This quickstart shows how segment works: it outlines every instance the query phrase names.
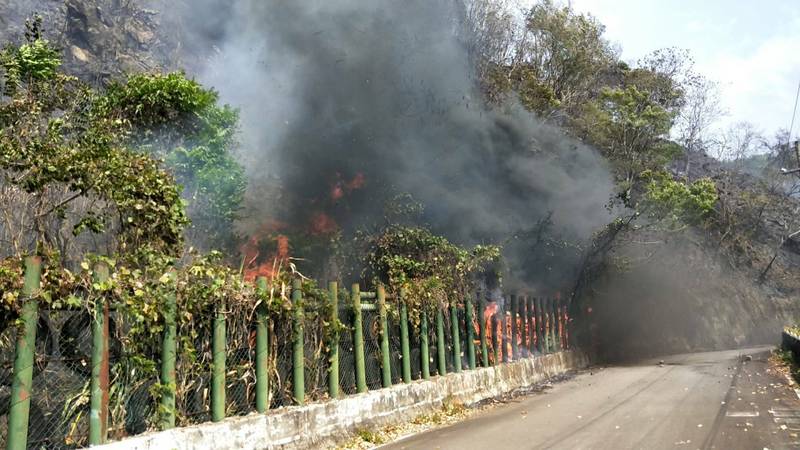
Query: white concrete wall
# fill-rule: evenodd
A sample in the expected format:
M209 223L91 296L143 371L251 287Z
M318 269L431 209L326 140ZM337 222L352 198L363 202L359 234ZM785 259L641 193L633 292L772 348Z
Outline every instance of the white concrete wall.
M439 377L346 397L340 400L278 409L265 414L255 414L227 419L218 423L211 423L146 434L98 447L103 450L240 450L323 448L345 439L358 429L404 422L422 414L440 409L445 402L456 402L468 405L524 388L566 372L586 367L589 361L584 354L577 352L562 352L503 365Z

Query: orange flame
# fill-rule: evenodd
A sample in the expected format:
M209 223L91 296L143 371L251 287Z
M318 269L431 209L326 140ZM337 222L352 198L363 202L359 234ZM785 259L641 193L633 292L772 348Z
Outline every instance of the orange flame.
M355 190L360 189L364 186L366 181L364 174L359 172L351 181L346 184L346 187L349 193Z
M312 216L309 228L312 235L326 235L335 233L339 228L338 224L331 217L324 213L318 212Z
M253 235L241 248L241 252L243 256L244 260L243 276L246 281L253 281L257 278L262 276L272 280L278 273L281 268L285 266L289 259L290 253L289 238L285 235L278 232L282 229L287 228L285 224L275 221L265 225L260 232ZM260 245L264 240L275 240L275 250L264 257L260 253Z
M341 179L341 175L337 174L338 179L331 188L330 195L330 200L337 201L343 198L345 194L349 194L356 190L363 188L366 182L364 174L359 172L349 181L345 181Z

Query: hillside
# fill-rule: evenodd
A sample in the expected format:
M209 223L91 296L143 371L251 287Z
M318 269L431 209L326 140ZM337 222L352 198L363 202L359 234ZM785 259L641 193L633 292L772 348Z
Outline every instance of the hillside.
M626 358L657 353L676 353L689 350L730 348L777 342L779 332L785 324L795 322L800 315L797 297L800 293L800 246L792 239L780 245L789 234L800 229L800 202L781 189L782 175L771 174L759 177L731 169L707 155L693 153L688 176L691 181L707 176L715 181L720 196L713 220L703 227L689 226L667 231L655 229L643 221L622 231L606 256L596 263L593 283L576 299L586 308L592 308L589 321L595 321L598 350L609 358ZM673 165L674 175L684 176L685 157L679 157Z
M762 173L734 168L700 152L691 152L686 174L686 150L666 137L682 104L674 98L681 90L656 67L626 67L608 47L578 59L592 62L580 72L567 74L576 80L566 86L547 80L533 68L505 67L503 59L479 63L484 93L492 102L510 97L518 104L539 117L533 122L494 121L488 139L504 139L518 146L523 137L546 150L568 148L568 163L576 167L595 156L594 150L575 156L584 149L568 139L577 138L602 155L603 176L575 176L562 186L542 188L547 193L579 190L569 184L606 183L606 170L613 174L617 190L631 194L613 207L622 216L631 216L646 188L640 173L661 169L685 184L708 177L715 183L718 198L712 214L702 222L668 227L644 213L621 229L610 243L598 237L584 264L573 300L575 318L593 330L587 336L600 354L612 358L698 349L717 349L777 341L779 328L800 318L800 240L783 240L800 227L800 200L787 194L785 180L774 170ZM63 49L66 71L98 86L129 73L184 69L190 77L202 77L206 61L216 55L227 31L221 24L192 22L188 2L95 0L33 0L0 3L0 42L18 42L23 34L25 18L38 11L45 19L48 37ZM583 244L568 243L556 233L546 238L537 235L531 247L521 247L512 257L538 267L516 268L522 279L507 282L511 285L540 290L542 296L574 286L571 253ZM341 197L361 190L361 172L341 173L335 164L342 160L320 150L296 157L309 166L321 160L330 165L288 181L308 191L297 194L305 207L317 207L329 194L337 208ZM621 109L631 98L659 105L662 113L647 127L661 130L643 139L636 158L626 160L616 145L626 130L613 128L616 110L605 111L601 108L617 101ZM287 132L307 147L328 143L328 130L309 138L315 122L297 125L286 119ZM371 149L352 158L369 162L378 175L392 172L405 160L385 158L380 165ZM309 77L309 97L327 94L330 80L318 71ZM527 208L526 187L542 187L546 182L513 179L517 202ZM462 217L451 212L472 211L465 207L431 214L438 222L457 229ZM541 212L541 222L514 229L540 235L550 217ZM365 210L368 197L357 197L346 205L348 214ZM491 210L481 226L499 228L506 224ZM501 176L481 174L481 160L469 175L471 184L481 175L494 181ZM431 199L458 197L445 189L428 191ZM341 62L344 57L322 55L318 67ZM431 106L443 117L447 110L432 93ZM574 227L585 214L581 210L562 222ZM435 178L430 171L409 185L424 185ZM605 189L590 198L603 211ZM329 215L311 216L312 223L329 224ZM309 111L318 112L317 102L303 98ZM242 222L267 222L259 215L242 218ZM224 10L210 0L197 8ZM431 171L431 164L419 164L408 170ZM544 257L530 257L531 248L548 252ZM601 69L592 65L601 56L609 60ZM539 167L524 174L552 175ZM770 168L785 162L785 155L775 158ZM272 141L260 134L255 140L259 144ZM319 182L319 192L310 192L312 181ZM361 82L343 85L343 89L367 85ZM646 86L654 94L636 97ZM335 173L335 180L321 180L327 172ZM532 123L537 124L516 135L518 129ZM344 116L353 112L346 109L332 112ZM498 205L486 200L484 211ZM513 176L514 162L504 161ZM464 231L465 239L482 239ZM372 98L358 100L373 107ZM471 99L458 95L469 108ZM373 140L371 128L363 140ZM398 105L387 101L387 110ZM341 125L347 129L357 120ZM427 132L425 123L415 125ZM533 273L537 280L523 279ZM479 123L470 117L464 123ZM550 198L540 204L553 205ZM423 87L432 91L442 86Z

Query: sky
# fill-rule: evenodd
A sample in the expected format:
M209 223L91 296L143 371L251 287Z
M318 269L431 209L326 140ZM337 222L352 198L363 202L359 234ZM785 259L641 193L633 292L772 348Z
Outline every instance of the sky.
M789 129L800 75L800 0L571 0L571 5L578 11L592 14L606 26L606 37L621 47L623 60L633 62L657 48L676 47L689 49L695 60L696 71L720 83L723 107L729 112L717 125L723 127L741 121L751 122L769 138L779 129ZM800 129L800 111L794 126L793 136L797 136Z

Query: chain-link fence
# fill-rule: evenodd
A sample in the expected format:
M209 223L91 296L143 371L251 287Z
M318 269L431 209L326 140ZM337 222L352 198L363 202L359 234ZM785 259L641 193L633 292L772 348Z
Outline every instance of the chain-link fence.
M93 372L93 349L96 330L93 312L85 310L40 310L36 330L31 404L28 416L27 448L57 449L77 448L89 446ZM553 302L544 302L536 312L531 301L531 308L522 308L514 315L494 303L480 309L477 305L469 322L465 306L427 314L427 365L430 376L440 375L440 357L444 357L445 372L470 369L470 362L482 365L484 346L490 364L555 350L555 343L566 347L565 319ZM129 320L124 313L111 310L107 318L109 378L106 406L108 412L107 437L116 440L159 428L159 415L164 412L160 400L168 386L163 385L159 365L163 349L157 342L151 348L132 344ZM383 361L388 359L391 384L403 383L403 358L409 358L411 380L424 379L423 326L419 323L402 324L397 298L386 302L386 329L382 324L381 308L373 293L364 293L370 300L362 302L361 323L363 334L363 375L369 391L384 387ZM174 393L176 400L174 413L176 427L200 423L214 419L213 316L178 327ZM224 417L242 415L254 412L259 385L256 375L256 350L257 330L252 314L229 315L225 324ZM306 402L330 398L329 378L331 369L330 311L325 308L306 304L303 323L303 379ZM298 404L293 384L297 379L293 367L293 321L283 317L270 319L268 329L268 408L276 408ZM339 396L358 393L355 335L356 313L348 295L341 295L338 307L338 356ZM0 448L6 444L17 331L16 323L9 323L0 332ZM388 333L388 356L381 350L384 333ZM400 329L408 326L408 343L402 342ZM513 338L517 344L517 358L510 356ZM405 343L409 351L407 355L402 354ZM471 345L476 358L470 359Z
M92 347L91 318L88 311L80 310L70 311L50 310L40 312L36 332L36 341L31 402L28 419L28 447L52 449L74 448L88 445L87 441L89 405L89 386L91 371L91 351ZM14 347L18 330L14 324L9 324L0 337L0 417L0 447L4 446L7 435L7 415L10 408L10 389L12 382ZM111 348L112 355L119 352L119 345Z

